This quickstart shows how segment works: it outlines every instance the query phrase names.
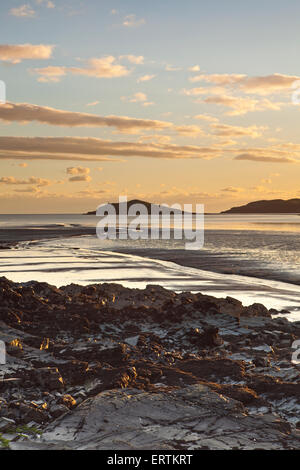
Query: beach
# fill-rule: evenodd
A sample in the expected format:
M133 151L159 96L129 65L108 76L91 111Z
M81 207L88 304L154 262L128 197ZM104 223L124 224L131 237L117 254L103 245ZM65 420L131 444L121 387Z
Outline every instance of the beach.
M6 363L1 366L0 387L0 432L6 447L14 450L129 449L191 450L198 449L298 449L299 443L300 378L296 343L300 336L300 309L299 266L296 261L299 255L297 226L292 230L256 230L240 217L234 230L214 225L206 231L206 244L202 251L184 250L183 241L173 240L137 241L125 240L98 240L95 234L94 217L69 215L59 216L0 217L0 283L1 317L0 339L6 346Z
M229 295L237 298L246 304L257 301L279 311L290 312L290 319L299 319L300 275L300 245L299 238L300 218L295 215L274 215L209 216L205 216L205 238L203 250L184 250L184 240L99 240L96 236L97 217L71 214L56 215L10 216L0 216L0 274L16 282L24 282L36 280L50 283L59 287L67 283L76 283L84 285L97 282L116 282L128 287L145 288L148 283L157 284L175 291L205 292L217 296Z

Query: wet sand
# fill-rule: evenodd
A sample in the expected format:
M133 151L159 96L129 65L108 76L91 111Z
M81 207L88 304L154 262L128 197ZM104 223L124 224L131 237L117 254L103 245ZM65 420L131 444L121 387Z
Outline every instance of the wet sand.
M299 320L300 290L296 285L275 281L231 274L216 273L212 271L185 266L169 261L154 259L145 256L137 256L136 250L129 254L100 248L98 240L93 237L86 236L78 238L63 238L21 243L18 249L6 249L0 251L0 276L4 276L16 282L28 282L32 280L49 283L58 287L73 283L84 285L95 283L119 283L126 287L143 289L149 284L156 284L172 290L178 291L204 292L217 297L231 296L240 300L247 306L255 302L263 303L266 307L292 312L287 316L292 320Z

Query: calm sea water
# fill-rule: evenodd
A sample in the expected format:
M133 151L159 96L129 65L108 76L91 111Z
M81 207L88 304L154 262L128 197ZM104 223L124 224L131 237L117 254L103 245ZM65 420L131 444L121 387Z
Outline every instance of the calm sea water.
M205 241L203 249L196 251L184 250L184 240L98 240L95 234L72 237L61 237L61 230L65 228L95 227L99 219L94 216L88 216L73 214L36 215L0 215L0 230L11 229L17 232L26 229L31 231L33 240L35 229L44 229L46 239L23 242L16 249L0 251L0 274L15 281L24 282L33 279L59 285L75 282L85 284L96 282L118 282L131 287L142 287L150 283L156 283L175 290L205 291L210 294L220 296L229 295L238 298L247 304L259 301L269 307L279 308L289 308L293 313L295 319L299 318L300 302L300 217L296 215L205 215ZM47 240L48 229L54 230L56 238Z
M269 214L227 215L209 215L205 216L204 248L197 252L184 250L184 240L131 240L101 241L97 239L97 245L99 249L115 251L130 252L134 249L136 254L177 262L184 265L224 273L242 274L300 284L300 216L296 214ZM44 215L34 214L24 215L0 215L0 229L20 229L25 228L33 230L33 238L35 229L45 229L45 237L47 229L56 230L59 238L60 229L65 228L95 227L100 218L93 216L89 216L77 214L48 214ZM73 238L72 245L76 243Z
M294 232L300 234L300 215L296 214L218 214L214 215L205 215L205 229L246 230L275 231ZM23 228L30 227L69 226L96 226L99 218L95 216L89 216L78 214L0 214L0 228L11 227Z

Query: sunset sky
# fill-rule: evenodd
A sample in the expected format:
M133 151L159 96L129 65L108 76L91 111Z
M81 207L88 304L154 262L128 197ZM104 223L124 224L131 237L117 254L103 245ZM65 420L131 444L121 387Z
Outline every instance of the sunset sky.
M256 200L300 197L300 132L300 64L299 59L300 37L300 3L295 0L254 0L250 2L234 0L152 0L3 0L0 4L0 79L6 83L6 104L0 104L0 213L82 212L95 209L101 202L116 201L120 195L161 203L202 203L207 211L218 211Z

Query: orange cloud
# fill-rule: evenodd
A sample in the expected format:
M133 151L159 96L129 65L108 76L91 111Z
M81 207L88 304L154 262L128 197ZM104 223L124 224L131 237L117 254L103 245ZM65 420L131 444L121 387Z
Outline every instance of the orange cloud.
M0 159L53 160L96 161L114 161L113 157L136 157L166 159L210 159L220 156L221 152L219 148L215 147L204 147L188 145L183 146L168 144L152 143L116 142L97 138L69 137L24 137L0 136Z
M238 87L247 93L266 95L283 92L290 89L295 81L300 80L300 77L277 73L271 74L271 75L250 77L244 74L212 74L208 75L202 74L189 78L191 82L195 82L202 81L220 86Z
M93 114L67 111L25 103L7 103L5 104L0 104L0 120L7 122L19 122L23 124L35 121L44 124L69 127L114 127L122 132L131 131L137 131L145 129L150 130L160 130L172 127L171 123L164 121L131 118L124 116L101 116ZM147 99L146 95L142 94L136 94L133 99L136 101L142 101Z
M87 61L87 66L82 68L76 67L71 67L68 69L71 73L79 75L83 75L92 76L98 78L103 78L122 77L127 75L131 72L124 66L116 63L115 57L111 56L100 58L92 58Z
M277 163L300 163L300 160L294 159L296 158L286 157L281 157L269 155L265 155L253 153L243 153L238 155L233 159L238 160L245 161L245 160L258 162Z
M237 137L241 137L248 136L252 138L257 138L261 136L266 127L261 126L259 127L255 125L246 127L236 126L221 124L211 124L211 128L213 129L213 134L224 137L230 137L232 136Z
M35 185L39 187L43 186L47 186L51 184L51 181L46 179L34 177L31 177L25 180L26 179L19 179L9 176L11 177L2 177L0 178L0 182L1 184L10 185L26 185L30 184L31 185Z
M36 60L42 60L49 59L52 55L53 50L55 46L42 44L37 45L27 44L15 45L5 44L0 46L0 60L11 63L15 64L19 63L23 60L27 59Z

